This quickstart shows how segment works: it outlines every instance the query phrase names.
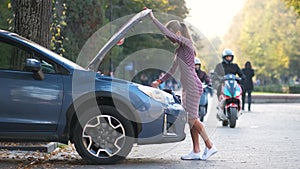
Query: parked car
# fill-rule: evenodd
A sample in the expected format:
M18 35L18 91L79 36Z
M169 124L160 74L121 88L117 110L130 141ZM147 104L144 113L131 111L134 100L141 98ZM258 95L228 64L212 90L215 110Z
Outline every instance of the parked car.
M177 142L185 139L184 129L186 122L186 113L175 95L158 89L103 75L97 73L98 67L106 54L118 41L122 39L130 28L139 23L140 20L147 16L150 10L143 10L128 21L104 46L86 68L82 67L63 57L29 40L11 32L0 30L0 108L0 141L21 142L59 142L67 145L69 141L75 145L76 150L83 159L92 164L110 164L124 159L130 152L134 143L141 144L152 144Z

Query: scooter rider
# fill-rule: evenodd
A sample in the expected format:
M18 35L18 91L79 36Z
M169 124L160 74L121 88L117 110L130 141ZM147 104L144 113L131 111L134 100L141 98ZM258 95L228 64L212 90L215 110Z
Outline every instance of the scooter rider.
M195 60L195 70L199 79L200 79L202 83L204 82L209 86L211 86L211 80L209 76L208 76L206 72L201 70L201 62L199 58L195 57L194 62Z
M204 117L207 113L208 101L207 99L208 93L213 92L209 90L213 89L210 87L212 86L210 77L208 76L206 72L201 70L201 62L199 58L195 57L194 61L195 63L195 70L198 77L201 81L201 82L207 84L203 86L203 92L200 98L199 107L199 117L201 122L203 122L204 118Z
M242 82L246 77L243 73L238 65L239 64L232 63L234 58L234 52L230 49L224 49L222 53L222 62L216 65L214 71L217 76L222 77L227 74L234 74L234 75L238 74L241 79L242 77ZM219 78L214 78L214 84L215 82L217 83L216 88L217 86L217 93L218 99L221 93L221 89L222 83L217 79Z

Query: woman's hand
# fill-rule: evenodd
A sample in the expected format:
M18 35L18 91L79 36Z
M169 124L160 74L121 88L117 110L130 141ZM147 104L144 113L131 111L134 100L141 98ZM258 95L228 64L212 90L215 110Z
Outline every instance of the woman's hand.
M160 80L156 80L152 82L151 85L152 87L157 88L161 83L161 81Z
M152 19L156 18L155 17L152 11L149 13L150 18Z

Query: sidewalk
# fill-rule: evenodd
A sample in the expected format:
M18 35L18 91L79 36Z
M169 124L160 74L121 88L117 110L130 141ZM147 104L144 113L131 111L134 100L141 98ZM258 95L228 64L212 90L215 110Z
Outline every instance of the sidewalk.
M252 94L252 103L300 103L300 94ZM247 97L246 95L246 99L247 101Z
M252 103L300 103L300 94L253 94L252 92ZM176 94L181 95L181 90L177 90L179 91L175 91ZM245 100L247 104L247 94ZM214 95L216 95L216 91L214 91Z

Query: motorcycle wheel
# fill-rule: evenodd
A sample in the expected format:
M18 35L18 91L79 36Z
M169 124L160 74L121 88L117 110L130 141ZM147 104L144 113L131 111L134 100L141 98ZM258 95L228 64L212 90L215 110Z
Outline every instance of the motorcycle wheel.
M203 122L204 118L204 117L206 114L206 107L204 106L200 106L199 117L201 122Z
M223 127L224 126L228 126L228 122L229 121L225 120L223 121L222 122Z
M229 109L229 115L230 113L229 118L229 124L230 128L235 128L236 124L237 116L237 108L231 107Z

